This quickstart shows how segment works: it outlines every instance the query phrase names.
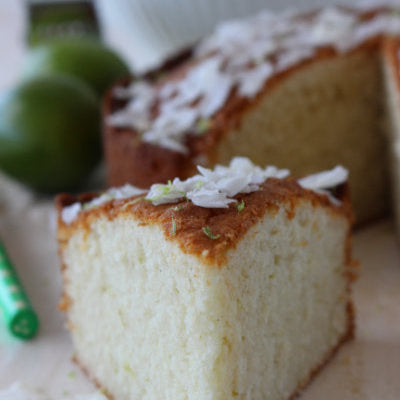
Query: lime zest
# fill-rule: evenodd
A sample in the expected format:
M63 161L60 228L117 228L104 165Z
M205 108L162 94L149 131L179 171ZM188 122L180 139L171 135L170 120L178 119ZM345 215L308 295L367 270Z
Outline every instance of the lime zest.
M94 208L94 206L92 206L91 208L90 203L85 203L82 205L82 209L83 211L88 210L92 208Z
M209 227L207 226L203 227L202 226L202 230L205 235L211 239L214 240L218 239L220 236L220 234L215 235L213 234L212 233Z
M158 184L158 190L159 194L153 197L149 198L147 196L146 200L153 202L157 201L170 194L172 193L175 188L173 183L169 179L167 185L162 185ZM179 194L183 197L184 197L186 193L182 191L175 192Z
M139 197L130 201L123 205L122 210L126 209L127 207L135 204L142 200L146 200L145 196L140 196L142 197Z
M204 180L198 180L195 185L194 187L196 191L197 190L198 190L202 188L205 184Z
M177 229L175 220L173 216L172 217L172 235L175 236L176 234Z
M239 204L236 205L238 206L236 206L239 213L245 208L245 203L243 199Z
M209 130L212 125L212 122L210 118L201 118L196 122L195 129L197 134L201 135L207 132L207 130Z

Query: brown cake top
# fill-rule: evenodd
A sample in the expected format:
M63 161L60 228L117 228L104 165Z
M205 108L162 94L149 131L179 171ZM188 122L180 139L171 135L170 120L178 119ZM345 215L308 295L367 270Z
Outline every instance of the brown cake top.
M227 251L235 246L248 230L252 226L259 222L266 212L273 213L284 207L288 216L292 217L299 202L306 200L327 208L332 212L350 219L351 214L346 187L347 171L341 167L306 177L297 181L286 177L290 172L272 167L261 168L253 165L248 159L235 158L228 167L218 166L212 171L200 167L200 174L183 181L177 179L164 185L154 184L148 192L128 185L117 189L113 188L99 196L88 194L76 198L65 194L57 197L57 205L59 212L59 237L61 241L67 240L76 229L90 230L91 224L103 216L111 220L117 217L133 218L142 225L156 224L161 227L167 240L176 241L183 252L198 255L206 262L220 264L224 262Z
M106 123L114 127L132 128L142 141L181 153L188 154L187 136L199 137L213 128L213 119L233 98L251 101L265 88L269 81L293 67L312 59L320 54L322 50L330 49L336 53L345 53L382 34L400 34L400 15L388 8L372 11L368 9L337 7L328 7L315 12L305 14L287 13L275 14L268 12L262 12L251 18L224 23L217 27L214 33L195 46L191 58L169 71L166 78L161 81L156 79L136 81L126 87L115 87L113 94L116 98L124 99L127 104L107 118Z

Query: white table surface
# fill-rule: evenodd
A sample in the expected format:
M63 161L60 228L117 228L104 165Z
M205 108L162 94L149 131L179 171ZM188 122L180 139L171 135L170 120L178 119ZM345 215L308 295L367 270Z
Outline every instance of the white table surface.
M96 389L71 361L73 351L68 334L64 327L64 319L57 306L61 293L61 282L55 237L55 219L51 199L36 199L29 191L0 175L0 232L16 268L38 314L41 324L38 336L33 340L24 342L14 338L0 324L0 393L16 381L41 390L52 399L68 399L74 394L91 393ZM400 253L391 221L383 220L356 233L354 240L354 254L361 261L360 276L354 287L354 299L356 307L357 323L356 337L353 341L345 345L301 396L303 400L331 399L354 400L389 400L400 399ZM14 83L18 77L20 63L23 56L23 16L21 12L21 1L9 0L0 0L0 55L8 54L0 60L0 91ZM109 36L118 39L118 33ZM8 400L8 397L0 397L1 400ZM33 400L32 396L22 400Z

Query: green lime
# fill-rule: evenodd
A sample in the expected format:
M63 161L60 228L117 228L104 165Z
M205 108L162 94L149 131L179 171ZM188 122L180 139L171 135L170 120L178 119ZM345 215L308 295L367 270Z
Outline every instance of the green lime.
M56 74L47 76L39 76L33 79L25 81L0 97L0 167L5 172L25 183L39 190L49 192L74 189L86 178L96 165L100 158L100 126L99 103L94 91L86 84L80 80L69 76Z
M34 47L28 53L24 69L24 74L29 77L44 73L60 73L72 75L83 80L93 87L100 97L117 79L129 76L130 72L123 60L113 51L94 39L71 39L57 39L48 43Z

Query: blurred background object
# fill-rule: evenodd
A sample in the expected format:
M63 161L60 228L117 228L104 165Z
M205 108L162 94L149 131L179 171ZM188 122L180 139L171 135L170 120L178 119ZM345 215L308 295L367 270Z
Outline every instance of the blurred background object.
M48 0L25 0L23 12L25 27L19 33L19 45L24 47L22 61L23 73L17 75L18 84L0 92L0 169L8 174L38 191L49 193L87 188L88 180L101 158L101 146L100 111L102 95L116 80L130 76L131 72L120 56L102 43L97 14L94 1L86 0L53 1ZM5 25L10 26L10 21L4 21ZM10 64L9 68L19 70ZM23 36L25 43L20 43Z
M242 17L266 8L273 10L286 10L291 8L302 9L337 4L354 4L353 0L299 0L295 2L288 0L112 0L96 0L95 4L100 20L101 30L104 40L122 55L128 62L134 71L141 71L157 63L168 54L197 40L212 29L219 21L234 18ZM0 89L13 80L17 73L24 49L24 43L26 12L24 0L0 0L0 48L1 54L8 54L2 61L0 80ZM6 51L12 47L12 52ZM376 3L380 0L372 0Z
M67 1L41 0L25 0L27 5L28 22L27 31L27 41L31 46L48 40L52 40L55 37L69 37L73 36L99 38L100 36L100 30L95 8L94 3L90 0L73 0Z
M77 189L89 175L100 160L100 114L98 98L91 87L77 78L66 74L41 74L23 82L0 94L0 167L4 172L35 189L42 192L51 193Z
M158 63L163 58L180 48L190 45L212 30L219 21L243 17L253 14L263 9L277 10L306 9L332 4L354 4L354 1L348 0L335 1L329 0L299 0L295 2L287 0L133 0L98 0L97 5L100 13L103 30L106 39L129 60L133 68L140 71Z
M34 77L41 74L62 74L71 75L80 79L92 87L100 99L106 90L120 78L130 76L130 71L122 59L111 49L103 45L100 41L85 37L62 37L51 40L51 42L45 42L29 50L24 63L23 77Z

